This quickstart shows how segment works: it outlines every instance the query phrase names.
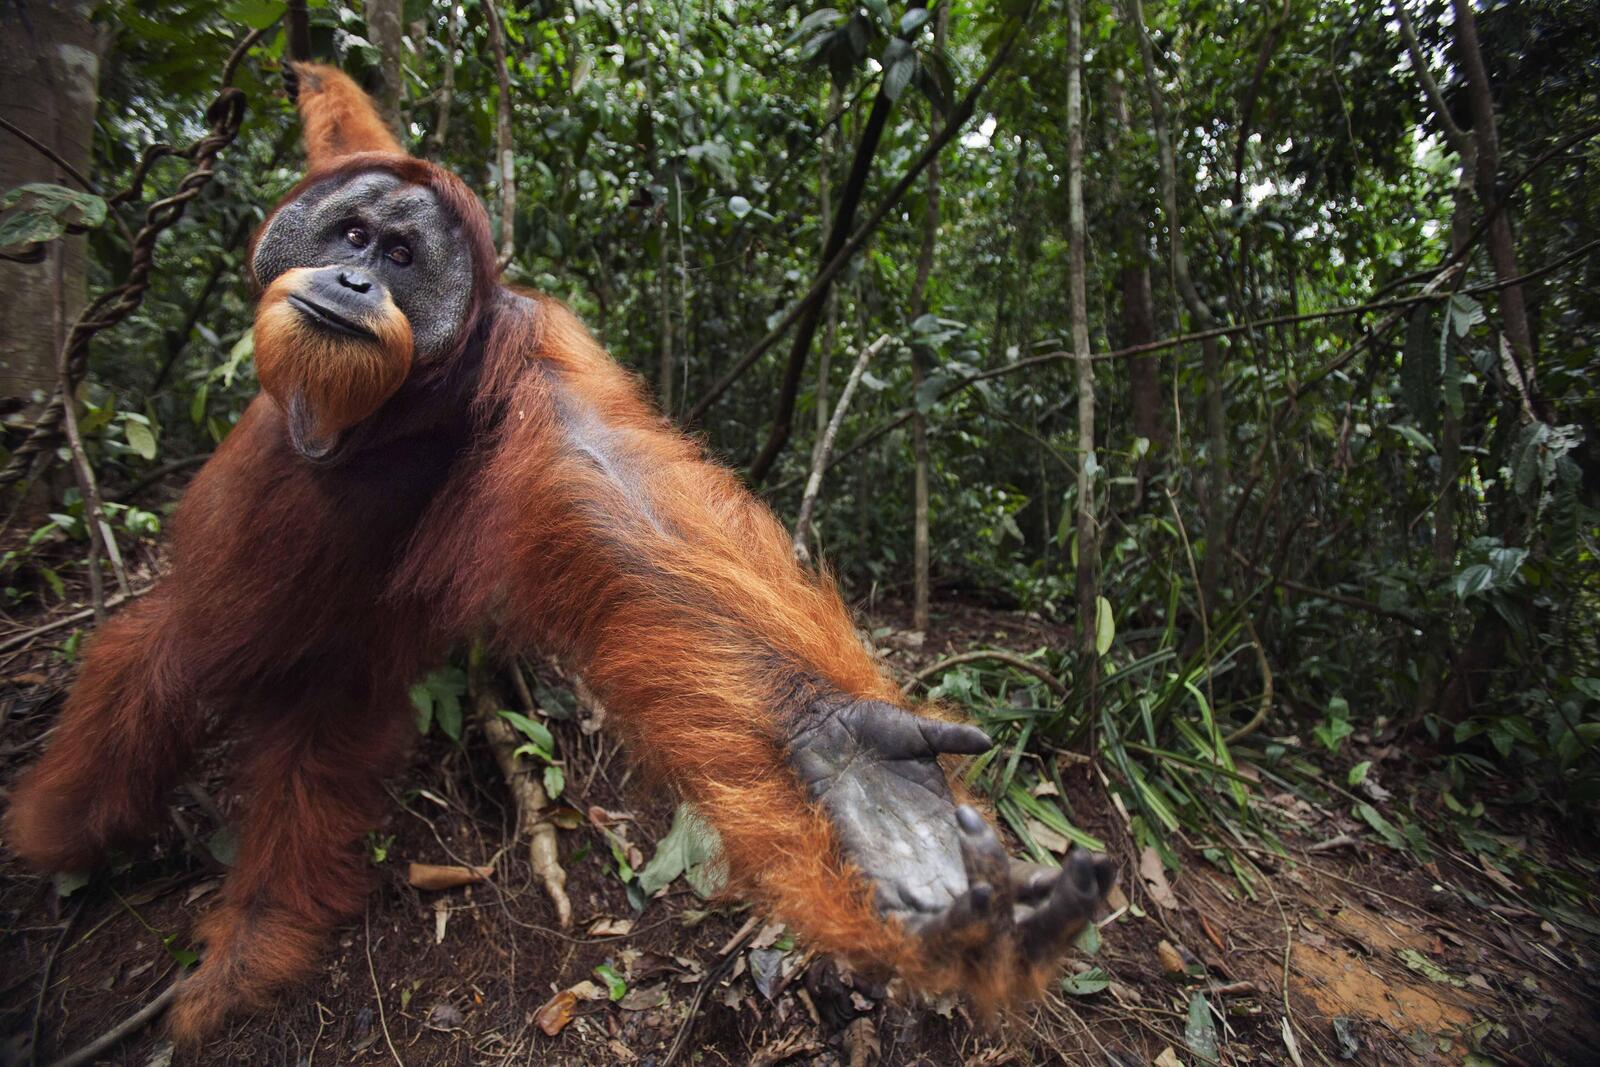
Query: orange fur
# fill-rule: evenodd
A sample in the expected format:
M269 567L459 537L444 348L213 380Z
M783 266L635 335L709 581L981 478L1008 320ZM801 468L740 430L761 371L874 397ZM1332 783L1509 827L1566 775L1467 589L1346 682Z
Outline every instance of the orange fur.
M309 268L296 268L281 274L261 296L255 320L255 357L260 385L285 411L297 391L313 413L316 436L328 436L371 416L404 382L411 368L413 349L410 325L387 295L379 315L364 324L376 334L375 342L330 333L311 323L287 301L314 271Z
M341 157L364 152L405 154L390 129L380 118L366 93L349 77L335 67L305 62L294 62L293 67L299 79L298 105L303 119L303 137L310 170L320 169L335 162Z

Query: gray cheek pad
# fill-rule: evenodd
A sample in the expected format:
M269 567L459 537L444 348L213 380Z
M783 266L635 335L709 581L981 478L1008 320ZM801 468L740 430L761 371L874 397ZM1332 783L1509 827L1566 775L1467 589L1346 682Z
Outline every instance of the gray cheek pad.
M391 288L392 298L411 324L417 359L424 360L443 354L456 338L469 304L473 279L471 258L456 221L450 218L431 191L408 183L382 171L335 178L316 183L273 215L256 246L252 267L260 285L267 287L281 274L293 268L331 265L337 262L334 228L346 218L358 215L376 227L408 234L415 259Z

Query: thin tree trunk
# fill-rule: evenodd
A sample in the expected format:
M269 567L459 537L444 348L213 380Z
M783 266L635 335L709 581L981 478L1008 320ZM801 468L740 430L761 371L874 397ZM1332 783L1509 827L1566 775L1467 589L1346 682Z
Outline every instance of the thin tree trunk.
M1491 216L1486 239L1498 282L1505 283L1520 275L1509 213L1500 206L1498 135L1492 95L1479 43L1472 0L1453 0L1456 48L1466 83L1466 94L1473 118L1472 135L1476 148L1476 186L1478 198L1485 212ZM1550 413L1538 394L1534 377L1533 344L1521 285L1507 285L1499 292L1498 301L1504 332L1511 351L1513 370L1519 376L1518 390L1541 420L1550 421Z
M769 330L767 334L743 353L734 363L696 402L686 415L685 422L696 423L757 360L824 301L838 275L864 246L913 185L924 169L972 118L978 101L989 84L1008 61L1028 23L1025 18L1015 24L1011 32L996 49L982 72L952 110L944 126L901 176L854 233L848 237L838 252L820 268L810 287ZM787 440L787 428L772 455L777 454ZM1037 9L1030 4L1028 16Z
M913 419L914 477L913 551L914 569L913 626L915 630L926 633L930 626L930 512L929 483L930 465L926 415L917 406ZM927 287L931 275L940 224L941 164L937 157L929 164L922 235L912 300L912 319L929 312ZM925 345L914 345L912 351L913 397L918 396L931 364L931 353ZM941 5L936 16L935 48L942 51L947 38L949 5ZM931 121L938 117L930 114Z
M451 3L447 13L447 41L446 58L442 69L435 124L427 139L424 154L427 158L437 159L443 152L449 130L455 87L455 71L459 46L461 12L458 5Z
M656 303L658 358L657 391L661 410L670 417L672 411L674 376L674 355L672 285L669 266L671 197L667 191L668 166L661 143L655 87L656 69L653 46L655 27L652 20L644 23L647 54L644 82L647 127L646 149L651 159L654 187L662 192L661 202L655 205L657 222Z
M1118 283L1122 301L1122 345L1131 347L1155 340L1155 325L1149 266L1141 214L1132 202L1127 202L1115 168L1111 169L1110 199L1119 206L1118 222L1124 242ZM1165 444L1164 408L1159 357L1153 353L1128 360L1129 401L1135 435L1150 442L1153 450ZM1107 85L1109 107L1117 129L1114 153L1128 144L1129 115L1121 71L1117 71ZM1138 460L1135 508L1141 500L1150 464L1150 453Z
M1082 100L1082 0L1068 0L1068 45L1066 88L1066 119L1068 146L1069 286L1072 343L1076 365L1077 413L1077 564L1075 576L1079 638L1080 678L1078 689L1092 704L1097 663L1096 646L1098 535L1094 508L1095 400L1093 364L1090 357L1086 287L1086 247L1087 233L1082 185L1083 155Z
M1397 0L1394 12L1416 76L1450 146L1460 158L1460 168L1453 199L1451 226L1451 250L1453 256L1460 253L1471 231L1470 200L1477 168L1478 142L1456 123L1415 32L1403 0ZM1455 551L1455 510L1460 462L1460 420L1451 406L1445 402L1439 443L1440 473L1439 497L1435 510L1432 550L1440 574L1453 571Z
M816 436L813 451L813 462L822 445L829 419L831 356L837 343L838 321L838 290L831 289L827 296L824 327L815 388ZM823 251L832 228L831 174L837 142L837 124L831 124L825 129L820 149L820 159L818 179L818 197ZM827 115L837 114L842 106L842 93L838 85L830 79Z
M497 104L497 158L499 163L500 197L499 267L503 270L515 256L515 224L516 192L511 90L503 30L495 0L483 0L484 10L499 89Z
M794 407L809 351L820 321L823 303L831 284L809 304L798 322L781 384L770 437L751 464L750 481L758 484L763 480L790 437ZM894 103L881 83L853 158L823 254L823 263L827 264L843 249L848 238L885 128ZM911 7L925 6L924 0L915 0Z
M812 556L808 545L813 513L829 457L852 396L870 360L891 341L890 335L884 334L861 352L843 388L837 405L815 454L796 522L791 546L798 562L808 563Z
M403 146L408 140L401 118L401 103L404 93L404 81L402 0L366 0L365 11L369 36L380 57L377 82L371 93L380 115Z
M1016 236L1021 227L1020 214L1025 208L1029 184L1028 171L1030 142L1025 134L1019 137L1016 172L1002 240L1002 248L999 260L1007 269L995 271L995 305L989 350L991 362L1006 355L1006 341L1010 331L1010 300L1017 276L1021 276L1026 286L1026 270L1012 270L1014 262L1026 258L1015 255Z
M1173 281L1200 331L1215 329L1216 319L1193 283L1187 260L1178 205L1174 148L1141 0L1128 0L1129 15L1138 36L1139 51L1147 85L1157 146L1161 193L1168 234ZM1206 498L1206 547L1200 579L1200 594L1207 606L1212 603L1226 549L1225 491L1230 477L1224 402L1222 387L1226 361L1217 337L1202 339L1203 407L1206 425L1209 459Z

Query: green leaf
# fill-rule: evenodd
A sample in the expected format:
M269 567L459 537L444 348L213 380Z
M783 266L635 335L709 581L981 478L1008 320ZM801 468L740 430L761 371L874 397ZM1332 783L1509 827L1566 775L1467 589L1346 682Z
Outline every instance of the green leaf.
M1103 991L1110 986L1110 978L1102 968L1093 967L1082 973L1061 978L1060 989L1069 996L1089 996Z
M717 833L687 803L678 805L670 830L658 843L654 856L639 873L638 884L642 893L649 897L670 885L677 877L720 857L721 843Z
M280 0L237 0L223 10L223 17L230 21L242 23L252 29L263 29L275 22L283 14L286 5Z
M508 710L501 710L497 713L529 740L536 751L548 760L554 758L555 746L553 735L549 729L541 723L519 713Z
M418 725L419 733L426 735L431 727L433 716L433 701L431 692L423 685L419 683L410 687L408 692L412 703L418 714Z
M604 984L608 991L609 999L614 1002L622 999L627 993L627 984L608 962L595 967L593 972Z
M68 228L87 229L98 227L106 218L107 204L100 196L49 183L30 183L8 190L0 199L0 210L9 212L0 222L0 248L51 241L65 234Z
M436 693L434 710L435 718L442 732L452 741L460 742L462 724L462 712L458 693Z
M1347 785L1351 787L1359 786L1365 780L1372 765L1372 761L1366 760L1358 763L1350 769L1347 775Z
M89 884L89 876L79 872L63 871L55 873L52 877L53 886L58 896L63 899L68 897Z
M787 47L807 36L835 26L845 18L844 14L832 8L821 8L810 13L801 20L795 30L786 39L783 46Z
M150 427L140 422L129 419L124 424L124 432L128 445L145 460L153 460L158 452L156 438Z
M1184 1037L1185 1043L1197 1056L1210 1063L1218 1062L1218 1039L1213 1012L1203 994L1197 991L1192 994L1189 1003Z
M1460 293L1452 295L1448 309L1456 335L1464 337L1472 327L1485 321L1485 315L1481 305L1471 297Z
M1435 448L1431 440L1416 428L1405 424L1391 424L1394 430L1413 445L1430 453L1435 452Z
M172 958L182 968L186 969L195 965L198 961L199 957L193 949L186 947L178 947L177 940L179 935L173 934L163 938L162 943L164 948Z
M1392 848L1402 851L1406 850L1407 845L1404 836L1386 819L1370 805L1366 803L1358 803L1355 812Z
M460 701L466 690L466 675L459 668L447 667L432 673L409 689L410 697L419 714L419 730L425 735L433 721L437 721L442 731L453 740L459 742L461 730L462 717Z
M1475 564L1466 568L1456 575L1454 582L1454 589L1458 599L1464 600L1487 591L1494 585L1494 570L1488 564Z
M40 565L37 570L50 587L57 599L63 599L65 595L65 588L64 581L56 571L46 566Z
M1313 727L1313 735L1331 752L1337 752L1345 738L1349 737L1354 732L1354 728L1348 721L1341 719L1332 719Z
M1071 946L1078 954L1091 957L1097 955L1101 947L1102 942L1096 925L1092 922L1087 922L1083 927L1072 939Z
M1115 623L1112 608L1108 599L1102 596L1096 596L1096 627L1095 646L1097 656L1104 656L1111 646L1115 635Z
M882 92L890 102L898 100L917 69L917 58L914 52L898 58L888 67L884 76Z
M553 800L559 797L564 789L565 782L564 773L561 768L552 764L545 767L543 774L543 783L546 794L549 799Z
M1465 982L1452 976L1414 948L1400 949L1398 954L1407 967L1421 974L1436 984L1458 987L1465 987Z
M932 14L931 10L927 8L913 8L903 13L899 22L899 31L901 36L909 38L928 22Z
M945 389L949 383L949 379L941 373L934 373L925 378L915 391L914 402L916 407L919 412L926 414L934 410Z

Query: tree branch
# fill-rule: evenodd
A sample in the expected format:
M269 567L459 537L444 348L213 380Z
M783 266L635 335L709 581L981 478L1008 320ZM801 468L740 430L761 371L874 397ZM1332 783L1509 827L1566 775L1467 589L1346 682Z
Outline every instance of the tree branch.
M918 158L834 257L820 270L809 289L765 336L742 355L735 363L696 403L686 415L684 421L690 424L698 422L738 378L788 332L808 309L824 297L832 281L853 258L930 163L972 117L978 98L1007 60L1037 7L1035 2L997 51L977 80L953 110L939 134L932 139Z

